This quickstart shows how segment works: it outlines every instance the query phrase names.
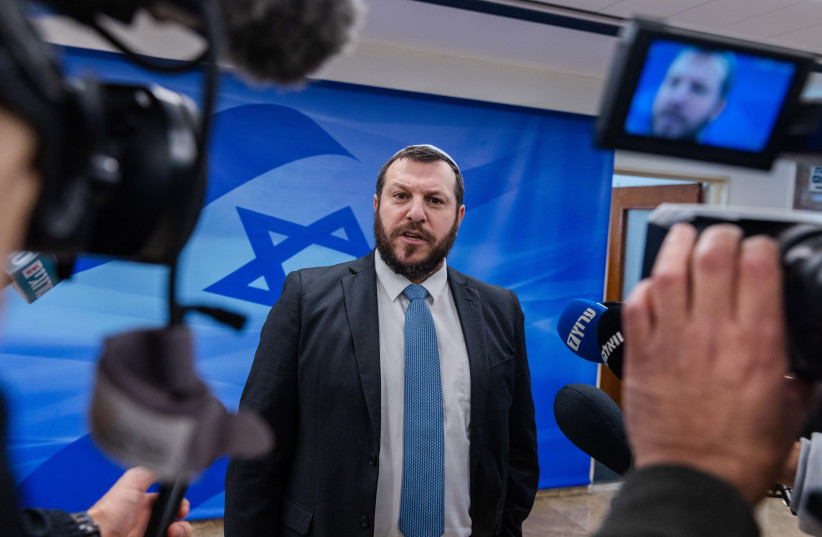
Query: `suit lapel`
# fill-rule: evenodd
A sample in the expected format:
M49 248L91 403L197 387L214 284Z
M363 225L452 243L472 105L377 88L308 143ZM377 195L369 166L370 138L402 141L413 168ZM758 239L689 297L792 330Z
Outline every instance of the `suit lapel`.
M489 378L483 319L483 306L479 292L468 283L464 275L449 267L448 272L448 279L464 336L469 362L471 385L471 414L470 429L471 433L470 452L470 472L473 477L481 453L483 433L482 428L485 421L485 413L488 394L488 386Z
M373 436L378 446L380 437L380 391L381 387L379 345L379 333L377 305L376 276L373 250L371 254L355 261L350 267L353 274L342 279L343 290L347 319L352 338L362 386L372 429Z

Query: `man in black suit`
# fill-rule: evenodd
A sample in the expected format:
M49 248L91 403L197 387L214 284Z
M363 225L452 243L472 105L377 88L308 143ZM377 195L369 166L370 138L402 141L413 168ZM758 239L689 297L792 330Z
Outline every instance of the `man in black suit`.
M447 267L445 261L464 215L462 175L452 158L436 147L411 145L396 154L380 169L374 198L376 250L361 259L330 267L305 269L288 274L280 298L270 313L239 405L258 412L274 429L279 448L267 458L251 461L231 460L226 477L225 533L227 537L304 535L325 536L518 536L533 504L538 480L536 431L524 334L524 317L514 292L487 284ZM410 299L423 308L436 333L435 342L421 343L405 330ZM436 381L420 388L415 352L419 345L434 353ZM420 438L418 412L430 412L427 433L435 436ZM406 288L424 288L424 300L406 298ZM424 482L423 489L414 491L414 480ZM428 529L420 534L414 522Z

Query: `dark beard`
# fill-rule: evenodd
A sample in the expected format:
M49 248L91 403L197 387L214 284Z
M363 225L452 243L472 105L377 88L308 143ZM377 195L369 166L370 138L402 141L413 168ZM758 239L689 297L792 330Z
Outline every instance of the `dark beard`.
M459 226L456 217L450 233L435 243L428 257L420 261L408 263L401 261L394 251L392 245L391 238L410 230L423 233L426 239L430 239L430 234L424 233L420 227L412 225L403 225L400 230L396 228L390 232L393 237L389 237L382 223L378 210L374 218L374 233L376 241L376 246L382 259L391 270L397 274L404 277L413 282L421 282L441 267L443 261L454 244ZM415 247L409 245L407 250L411 250Z

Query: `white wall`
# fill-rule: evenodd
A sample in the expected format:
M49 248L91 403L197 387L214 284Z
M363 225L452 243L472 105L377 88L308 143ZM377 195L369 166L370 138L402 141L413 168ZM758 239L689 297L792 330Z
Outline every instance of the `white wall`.
M333 61L317 74L319 78L496 102L592 115L597 113L604 80L571 74L558 73L397 48L371 43L360 43L351 54ZM791 208L793 201L795 163L787 161L778 161L770 173L735 167L704 164L678 159L657 157L629 152L617 151L614 164L617 170L655 175L676 175L726 182L724 199L730 205L782 208Z
M333 59L316 74L315 78L374 86L591 115L596 115L604 81L599 78L480 60L394 46L381 42L360 41L345 55ZM636 172L657 175L676 175L714 180L727 185L722 200L732 205L783 208L791 208L793 199L795 164L780 160L769 173L731 167L711 165L618 151L615 160L615 169L625 172ZM142 50L149 54L170 57L189 55L198 45L166 29L159 31L146 25L139 33L150 38L141 40ZM47 38L54 43L93 48L108 49L106 45L73 25L66 25L62 21L46 20L40 24Z
M764 207L782 209L790 209L793 205L794 188L796 165L793 161L777 160L771 171L767 172L742 168L707 164L671 158L655 157L629 152L618 151L615 158L615 169L626 173L630 172L649 173L653 175L667 174L713 181L718 180L725 184L724 191L714 202L737 206Z

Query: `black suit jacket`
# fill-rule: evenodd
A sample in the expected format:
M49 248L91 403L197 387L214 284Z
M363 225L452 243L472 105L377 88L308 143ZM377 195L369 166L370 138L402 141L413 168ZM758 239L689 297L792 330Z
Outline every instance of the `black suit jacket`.
M278 446L273 454L255 461L231 460L226 476L225 537L245 537L306 535L343 537L373 535L380 440L380 371L376 276L374 254L337 266L299 270L287 276L280 299L275 303L261 332L260 342L239 406L258 412L274 429ZM523 314L514 292L487 284L448 268L448 280L459 315L469 358L471 389L470 464L472 535L521 535L521 524L532 508L538 480L536 432L525 343Z

